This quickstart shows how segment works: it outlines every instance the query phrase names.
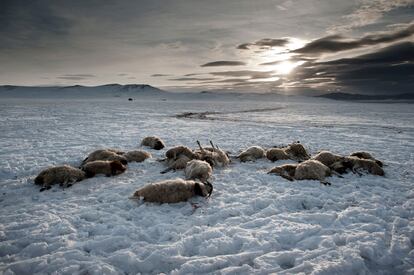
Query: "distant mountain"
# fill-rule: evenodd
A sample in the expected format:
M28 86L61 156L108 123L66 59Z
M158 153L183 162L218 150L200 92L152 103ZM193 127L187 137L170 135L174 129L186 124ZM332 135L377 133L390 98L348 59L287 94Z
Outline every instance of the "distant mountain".
M168 92L146 84L129 84L125 85L117 84L105 84L107 85L93 86L84 86L80 85L66 86L41 87L21 86L6 85L0 86L0 97L18 97L16 98L24 97L53 97L65 98L76 97L97 97L95 98L104 97L132 97L135 95L164 95Z
M414 100L414 93L407 93L392 95L367 95L359 94L337 93L330 93L328 94L320 95L315 97L320 97L327 98L335 100L339 100L360 101L364 101L371 100L369 101L389 100Z

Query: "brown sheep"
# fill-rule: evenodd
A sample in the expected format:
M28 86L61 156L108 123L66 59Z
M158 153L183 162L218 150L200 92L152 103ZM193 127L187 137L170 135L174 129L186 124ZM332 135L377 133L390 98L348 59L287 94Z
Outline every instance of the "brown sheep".
M146 146L156 150L160 150L164 148L165 146L164 142L158 137L154 136L148 136L143 139L141 143L141 146Z
M197 159L206 161L213 167L224 167L230 164L230 160L226 152L220 149L217 145L215 147L212 141L210 141L210 143L212 147L210 148L203 148L198 140L197 139L197 143L200 149L195 151L196 157Z
M314 160L307 160L298 164L287 164L279 166L274 168L267 173L272 174L276 174L281 176L286 179L293 181L294 180L319 180L323 184L327 185L331 185L329 182L325 181L325 177L331 176L331 170L325 165L318 161Z
M118 175L124 172L125 172L126 168L120 161L106 161L96 160L98 161L89 162L85 164L82 168L86 175L86 177L93 177L97 174L103 174L107 176L107 177L112 176Z
M124 157L124 152L113 149L99 149L89 154L87 158L84 159L81 165L83 167L86 163L98 160L115 161L115 160L119 161L123 164L125 165L127 164L127 160L125 156Z
M362 175L360 171L361 170L362 170L374 175L384 176L385 172L384 171L376 161L369 159L361 159L357 157L352 156L350 157L345 157L341 160L337 162L332 165L332 170L333 170L339 173L345 173L348 169L357 174Z
M51 167L40 172L38 176L34 180L35 185L42 185L41 191L47 190L51 188L51 185L55 184L59 184L64 187L69 187L74 183L82 180L86 177L85 173L81 170L67 165Z
M161 173L163 174L168 172L172 170L180 170L185 168L187 163L188 162L193 159L197 159L197 155L189 148L185 146L177 146L168 150L165 154L166 158L161 160L162 161L166 161L167 169L163 170Z
M176 179L172 180L167 180L150 184L143 187L136 191L133 195L132 199L136 199L143 198L146 202L169 203L175 203L179 202L186 201L194 196L209 197L213 190L213 186L208 183L203 184L203 183L190 180Z
M202 182L204 183L208 181L212 174L212 168L208 162L200 160L192 160L188 162L187 163L187 164L184 172L187 180L192 179L198 179Z
M273 168L267 173L270 174L276 174L282 177L291 181L295 180L294 179L294 176L297 165L298 164L285 164Z
M181 155L184 155L190 159L194 159L197 158L196 154L189 148L185 146L177 146L167 150L167 152L165 154L166 158L171 159L175 159Z
M311 158L314 160L315 160L319 161L325 165L329 167L331 167L334 163L343 159L344 157L340 155L335 154L328 151L321 151L316 155Z
M354 156L359 158L362 159L369 159L374 161L381 167L383 167L383 163L380 161L374 158L370 153L362 151L358 151L358 152L351 153L350 156Z
M310 155L302 144L298 142L288 145L287 148L285 150L290 159L298 161L304 161L310 159Z
M172 170L180 170L185 169L186 166L189 161L191 161L191 159L184 155L180 155L178 158L174 159L166 159L167 163L167 169L161 172L162 174Z
M284 148L272 148L266 151L266 157L271 161L284 160L289 159L289 155L286 153Z
M142 162L146 160L147 158L151 158L152 157L151 154L145 151L137 150L133 150L135 151L129 151L123 155L129 163L130 162Z
M256 161L254 160L259 159L265 157L265 151L262 147L258 146L252 146L248 148L240 153L237 157L238 158L239 158L241 162L252 161Z

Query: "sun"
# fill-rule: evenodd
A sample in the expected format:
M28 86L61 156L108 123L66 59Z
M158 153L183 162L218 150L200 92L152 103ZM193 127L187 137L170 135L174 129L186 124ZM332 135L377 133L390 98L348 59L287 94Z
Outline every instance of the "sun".
M284 75L286 75L292 72L294 68L295 68L298 66L297 62L285 61L283 61L279 63L274 65L274 70L275 70L277 74Z

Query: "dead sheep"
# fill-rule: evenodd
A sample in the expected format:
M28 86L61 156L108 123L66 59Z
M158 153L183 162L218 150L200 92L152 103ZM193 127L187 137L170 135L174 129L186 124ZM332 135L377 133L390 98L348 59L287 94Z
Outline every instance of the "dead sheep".
M193 159L197 158L197 156L193 151L193 150L188 147L180 145L169 149L165 154L166 158L171 159L175 159L182 155L183 155L189 158L189 159Z
M194 196L209 197L213 190L213 186L209 183L203 183L190 180L176 179L171 180L167 180L150 184L145 186L138 190L134 193L132 199L138 199L143 198L143 200L147 202L168 203L176 203L186 201Z
M266 156L270 161L285 160L290 158L288 154L286 153L284 148L271 148L266 151Z
M134 151L129 151L123 155L126 158L127 162L142 162L149 158L153 157L152 156L151 154L145 151L139 150L132 150Z
M257 159L264 158L265 156L265 151L262 147L258 146L252 146L248 148L240 153L237 157L238 158L239 158L241 162L251 161L255 161Z
M164 159L165 162L166 160L167 169L163 170L161 173L162 174L166 173L172 170L174 171L179 170L185 169L187 165L188 162L192 160L191 159L184 155L180 155L178 158L174 159Z
M319 161L325 165L329 167L330 167L335 163L343 159L344 157L340 155L332 153L333 152L327 151L321 151L316 155L311 158L314 160L315 160Z
M187 163L184 172L187 180L192 179L199 179L199 180L204 183L209 181L207 180L211 177L212 173L212 168L210 164L208 162L200 160L192 160L188 162Z
M38 176L34 180L35 185L42 185L41 191L47 190L51 188L51 185L55 184L59 184L64 187L70 187L73 183L78 182L86 178L85 172L77 168L72 167L67 165L51 167L40 172Z
M198 140L197 139L197 143L200 149L195 151L196 157L197 159L206 161L213 167L226 167L230 162L227 152L226 152L222 150L216 145L215 146L211 140L210 143L212 147L209 147L203 148Z
M325 178L331 176L331 169L322 163L316 160L306 160L306 161L299 163L296 168L294 178L297 180L318 180L322 183L326 185L331 185L330 183L325 181Z
M172 170L178 170L185 169L186 166L189 161L197 158L197 155L189 148L185 146L177 146L170 149L165 153L166 157L166 158L161 160L161 161L165 161L168 168L160 172L163 174L166 173Z
M297 161L304 161L310 159L310 155L309 154L303 145L298 142L294 142L296 143L289 144L288 146L280 148L272 148L266 151L266 157L271 161L273 161L289 159Z
M359 157L357 158L364 159L369 159L374 161L381 167L383 167L383 163L379 160L375 159L370 153L363 151L359 151L357 152L351 153L350 156Z
M307 160L298 164L287 164L279 166L274 168L267 173L272 174L276 174L281 176L286 179L293 181L294 180L317 180L326 185L332 185L324 179L331 175L331 170L327 166L320 162L316 160Z
M95 161L99 160L106 161L119 161L123 164L126 165L128 161L124 155L124 152L114 149L99 149L89 154L83 161L81 165L83 167L86 163Z
M285 164L283 165L277 166L271 169L268 173L269 174L276 174L282 177L291 181L295 180L294 179L294 176L297 165L298 164Z
M298 161L303 161L308 160L310 159L310 155L302 144L298 142L296 142L291 144L286 147L285 152L289 155L290 159Z
M331 169L339 173L344 173L348 171L349 170L360 175L362 175L361 171L364 171L374 175L384 176L385 174L384 170L381 167L376 161L369 159L363 159L353 156L349 156L351 157L345 157L341 160L333 164Z
M160 150L164 148L165 146L164 142L158 137L156 136L148 136L143 139L141 143L141 146L146 146L152 148L150 149Z
M107 177L112 176L118 175L126 171L126 166L124 165L119 161L108 161L96 160L98 161L89 162L85 164L82 168L86 175L86 177L93 177L98 174L103 174L107 176Z

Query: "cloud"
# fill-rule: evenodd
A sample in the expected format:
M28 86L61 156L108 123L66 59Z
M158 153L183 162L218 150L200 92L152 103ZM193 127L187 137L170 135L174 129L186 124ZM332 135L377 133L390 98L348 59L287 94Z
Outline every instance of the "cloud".
M62 16L56 14L52 8L43 1L37 1L9 0L5 0L0 2L0 35L2 38L2 43L0 43L0 48L10 48L43 47L48 44L61 42L62 38L68 35L73 23L72 21Z
M272 39L270 38L264 38L262 39L257 41L253 43L244 43L237 46L237 49L241 49L246 50L250 49L251 46L256 46L262 48L281 47L286 46L287 43L289 43L289 39L287 38Z
M335 33L339 33L349 31L354 28L361 27L373 24L379 21L384 15L384 14L396 9L404 7L412 6L414 4L414 0L363 0L360 6L356 9L350 14L342 16L344 22L335 25L329 28L329 32Z
M232 71L214 72L210 72L211 75L218 76L237 77L248 77L251 79L269 78L273 76L273 71L255 71L245 70L242 70L238 71Z
M298 53L308 55L317 55L325 53L333 53L348 50L354 49L362 47L367 46L377 45L383 43L391 43L411 37L414 33L414 23L412 23L405 27L405 28L389 32L384 32L373 34L366 35L361 38L357 39L348 39L342 36L338 35L334 35L328 36L312 41L301 48L291 51L294 53Z
M204 81L215 80L215 78L201 78L187 77L183 77L181 78L177 78L169 79L167 80L174 81Z
M96 75L88 74L66 74L61 76L55 77L59 79L70 80L83 80L92 78L96 77Z
M237 61L214 61L216 62L211 62L201 65L201 67L207 67L224 66L237 66L246 65L246 63L245 62Z
M161 77L172 76L170 74L152 74L151 77Z
M349 91L363 93L395 93L410 92L414 91L414 53L414 43L410 42L403 42L383 48L371 53L362 55L352 58L346 58L325 62L309 62L298 68L295 75L290 76L290 82L299 84L309 87L321 87L325 89L341 89L345 91Z

